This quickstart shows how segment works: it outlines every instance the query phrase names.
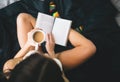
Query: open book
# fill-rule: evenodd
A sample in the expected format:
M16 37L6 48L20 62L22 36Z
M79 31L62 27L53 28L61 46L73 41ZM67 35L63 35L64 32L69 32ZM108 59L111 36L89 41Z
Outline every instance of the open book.
M70 20L68 20L60 18L56 18L52 16L42 13L39 12L37 18L36 22L36 26L34 27L39 28L40 28L46 33L51 33L51 31L53 35L55 40L55 43L59 45L66 46L68 38L69 30L70 30L72 21Z

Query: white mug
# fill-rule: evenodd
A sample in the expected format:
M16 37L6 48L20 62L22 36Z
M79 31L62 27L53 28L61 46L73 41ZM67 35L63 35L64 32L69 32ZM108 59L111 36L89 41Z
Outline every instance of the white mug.
M41 45L45 40L45 32L41 30L37 30L33 32L32 36L32 40L35 44L35 50L38 50L39 45Z

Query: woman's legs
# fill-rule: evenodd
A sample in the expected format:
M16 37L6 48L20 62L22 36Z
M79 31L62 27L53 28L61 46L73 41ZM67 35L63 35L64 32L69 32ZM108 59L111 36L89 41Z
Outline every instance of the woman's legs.
M30 15L26 13L22 13L18 15L17 20L17 34L19 43L21 48L23 48L23 47L25 44L27 40L27 36L28 32L32 30L33 28L34 30L35 25L35 21L36 19Z

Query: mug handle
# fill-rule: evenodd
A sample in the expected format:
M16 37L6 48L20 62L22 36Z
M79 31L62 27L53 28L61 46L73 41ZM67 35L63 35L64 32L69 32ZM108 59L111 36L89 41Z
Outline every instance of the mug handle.
M36 51L38 51L39 47L39 45L40 44L36 43L35 48Z

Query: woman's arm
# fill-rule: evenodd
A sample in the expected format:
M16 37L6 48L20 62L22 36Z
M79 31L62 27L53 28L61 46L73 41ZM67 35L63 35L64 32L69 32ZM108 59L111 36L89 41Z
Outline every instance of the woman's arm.
M14 56L14 58L18 58L23 57L27 54L25 53L28 53L32 47L32 46L27 43L26 43L23 48L21 48L19 52Z
M96 52L96 48L94 44L89 40L79 33L71 29L68 37L69 39L69 40L74 47L73 49L67 50L56 54L58 59L62 62L64 68L70 69L75 67L81 64L87 60L89 58Z
M23 57L30 51L33 50L35 50L35 45L36 45L32 40L32 36L33 32L37 31L35 30L40 30L36 28L34 29L33 29L29 32L28 32L27 36L27 40L23 47L21 49L15 56L14 58ZM37 51L39 51L42 55L43 53L40 45L39 48Z

